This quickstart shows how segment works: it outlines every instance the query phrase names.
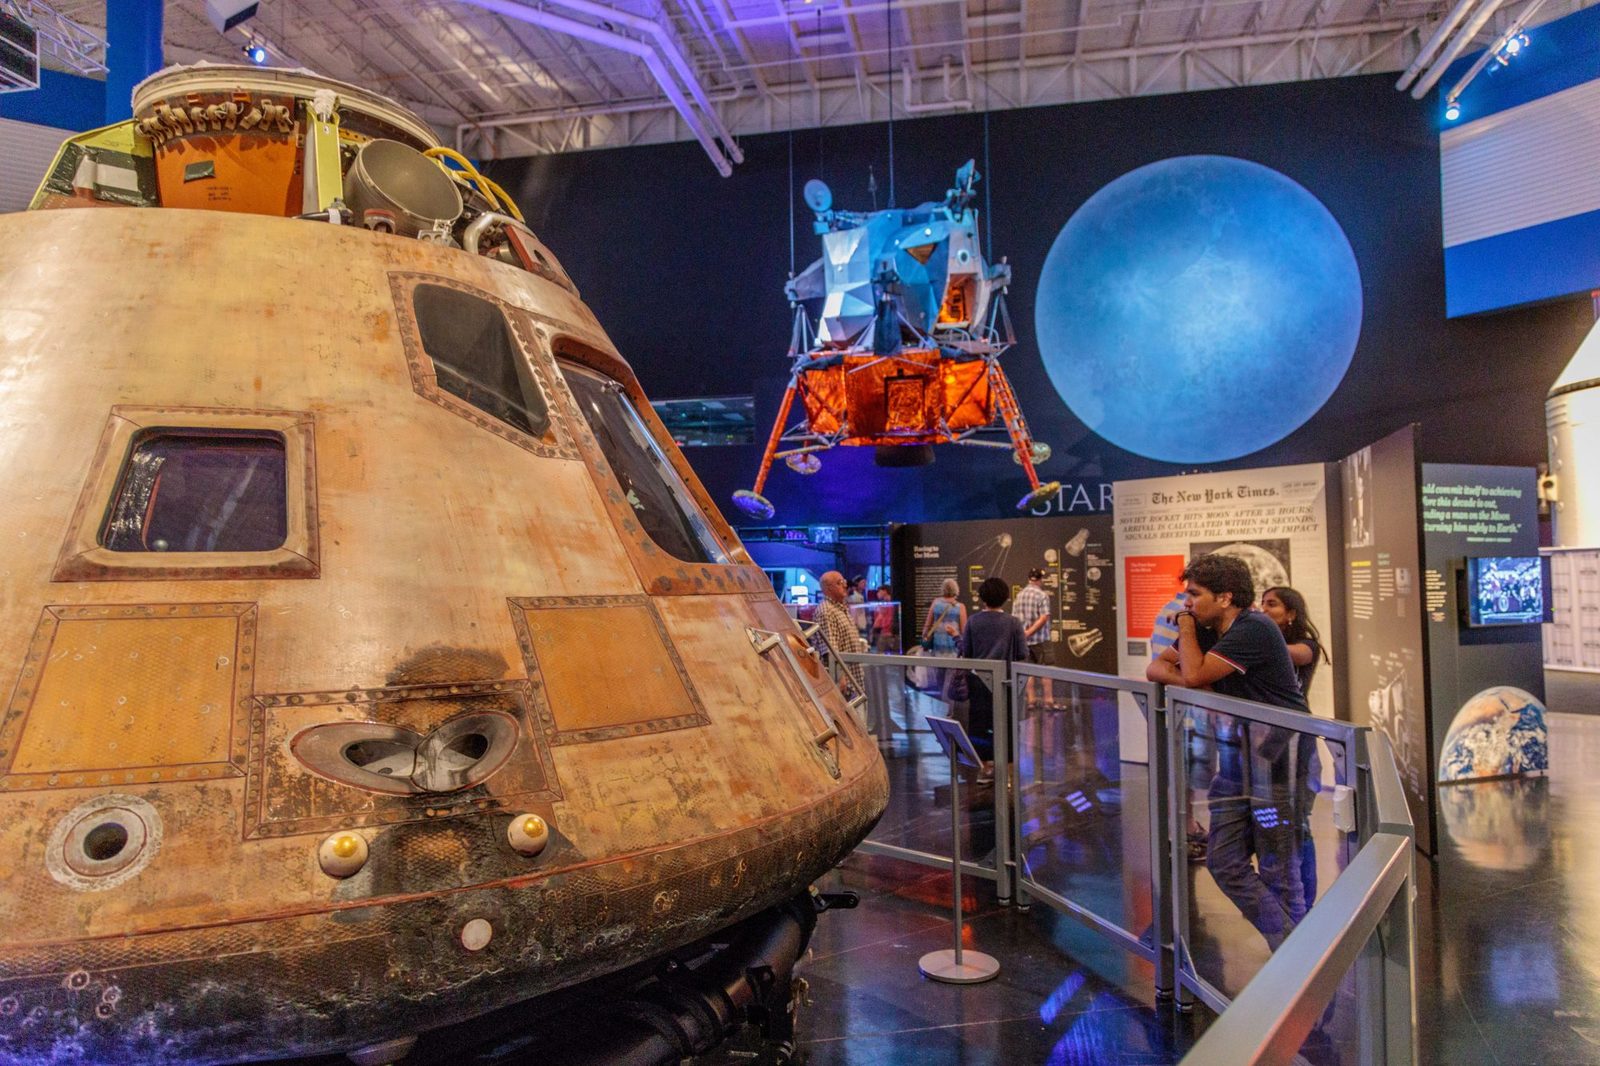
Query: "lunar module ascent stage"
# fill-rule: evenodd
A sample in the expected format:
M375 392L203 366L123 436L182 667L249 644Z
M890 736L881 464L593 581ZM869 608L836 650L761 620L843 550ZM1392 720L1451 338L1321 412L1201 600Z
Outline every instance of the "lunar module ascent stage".
M70 139L26 212L0 216L0 389L5 590L0 606L0 1063L215 1063L344 1052L367 1064L394 1061L425 1032L516 1003L517 1043L537 1062L680 1062L753 1017L782 1045L792 1005L789 973L822 909L854 902L809 888L866 835L886 803L887 776L876 746L654 415L631 370L511 199L406 110L371 92L302 72L210 66L162 71L135 90L133 121ZM551 1006L582 982L583 999Z
M733 502L753 519L771 518L776 508L762 493L775 458L805 476L820 470L819 453L840 446L873 446L879 466L922 466L933 461L932 445L945 443L1006 449L1026 473L1031 489L1017 504L1019 510L1060 490L1059 482L1041 484L1035 467L1049 458L1049 446L1032 438L1013 389L998 360L1015 342L1004 299L1011 268L986 262L978 241L977 215L971 204L979 175L969 159L942 201L865 213L832 209L832 192L820 179L807 182L803 195L814 212L824 255L787 283L786 292L795 311L790 348L791 374L752 489L736 491ZM1003 428L1007 441L990 439L985 432ZM797 399L803 412L792 425L788 421Z

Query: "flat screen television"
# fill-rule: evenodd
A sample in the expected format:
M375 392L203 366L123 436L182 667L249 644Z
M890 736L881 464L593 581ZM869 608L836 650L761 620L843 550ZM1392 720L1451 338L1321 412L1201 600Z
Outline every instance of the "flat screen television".
M1549 598L1549 567L1547 559L1537 556L1494 557L1466 558L1463 596L1464 620L1469 627L1476 627L1537 624L1553 620Z

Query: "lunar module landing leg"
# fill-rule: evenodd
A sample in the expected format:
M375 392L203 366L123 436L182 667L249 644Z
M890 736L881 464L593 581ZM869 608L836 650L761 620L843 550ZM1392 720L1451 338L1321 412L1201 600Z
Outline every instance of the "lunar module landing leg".
M1035 465L1046 460L1050 453L1048 445L1033 440L1010 383L997 359L990 361L988 373L992 392L1011 441L1014 459L1025 471L1031 486L1031 491L1023 496L1016 505L1019 511L1054 496L1062 488L1059 481L1041 483Z

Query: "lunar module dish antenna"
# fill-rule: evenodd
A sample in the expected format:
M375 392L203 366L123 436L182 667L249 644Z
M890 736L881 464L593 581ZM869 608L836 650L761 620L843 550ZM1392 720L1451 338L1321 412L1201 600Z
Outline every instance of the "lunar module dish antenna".
M971 159L959 168L943 201L870 212L835 209L829 186L816 178L805 183L803 199L816 216L813 228L823 244L823 256L786 283L794 318L789 353L792 373L752 488L734 492L734 503L747 515L764 521L776 512L763 492L773 461L781 458L793 472L807 476L821 468L820 453L838 446L874 446L878 466L899 467L929 463L934 443L1006 449L1025 471L1031 488L1017 505L1021 510L1060 491L1058 482L1041 483L1036 468L1050 457L1049 446L1032 438L1013 389L998 360L1016 342L1003 298L1011 277L1008 264L989 262L979 241L977 212L972 205L980 175ZM800 416L788 421L798 399Z
M819 179L814 178L807 181L804 187L803 196L806 203L814 212L820 215L825 214L831 209L833 201L832 191L826 183Z

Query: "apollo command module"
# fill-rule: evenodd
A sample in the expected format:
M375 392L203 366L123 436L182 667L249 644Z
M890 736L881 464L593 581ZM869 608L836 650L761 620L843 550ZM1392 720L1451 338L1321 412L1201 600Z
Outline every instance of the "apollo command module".
M0 666L9 679L0 720L0 1062L204 1063L348 1051L372 1063L397 1058L416 1033L631 966L734 925L789 959L733 963L697 1018L736 1013L761 994L745 978L791 964L815 914L806 889L863 838L884 808L888 781L879 752L656 418L628 365L503 189L438 144L425 123L381 96L305 72L210 66L162 71L137 88L133 121L73 138L62 149L27 213L0 216L0 484L4 485Z

